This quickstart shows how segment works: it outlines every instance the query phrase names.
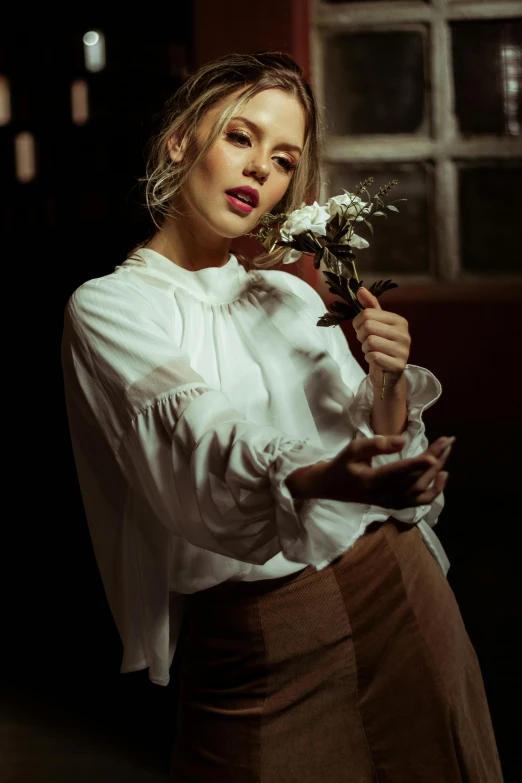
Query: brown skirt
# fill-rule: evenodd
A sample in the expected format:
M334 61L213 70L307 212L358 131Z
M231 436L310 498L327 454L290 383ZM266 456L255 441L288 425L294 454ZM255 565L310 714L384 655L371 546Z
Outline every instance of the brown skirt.
M171 758L171 780L180 783L498 783L503 779L480 669L452 591L440 567L427 548L418 529L389 520L368 530L353 548L318 573L312 566L282 579L225 583L187 597L186 612L178 648L179 700L176 735Z

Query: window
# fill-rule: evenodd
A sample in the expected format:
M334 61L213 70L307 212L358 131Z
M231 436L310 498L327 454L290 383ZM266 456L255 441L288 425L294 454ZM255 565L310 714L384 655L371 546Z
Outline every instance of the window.
M390 197L408 199L386 223L374 221L375 234L366 236L371 246L359 254L360 271L371 270L371 280L384 275L401 282L481 282L521 280L522 258L515 235L522 210L522 99L522 21L519 2L508 0L312 0L312 57L314 90L323 112L326 139L323 199L341 192L342 187L351 191L367 175L376 178L371 190L394 178L399 180Z

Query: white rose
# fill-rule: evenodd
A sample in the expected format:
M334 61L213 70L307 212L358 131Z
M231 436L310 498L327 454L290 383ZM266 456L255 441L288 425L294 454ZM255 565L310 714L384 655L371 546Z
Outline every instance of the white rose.
M287 264L296 262L302 255L301 251L294 249L290 248L284 256L282 260L282 264Z
M365 215L369 214L371 207L368 202L364 202L357 196L353 194L348 193L332 197L327 202L326 207L332 217L337 214L341 214L350 219L354 219L358 222L363 220Z
M331 216L327 210L316 202L314 204L305 206L292 212L281 227L280 232L281 236L284 241L291 241L295 235L310 231L317 235L326 236L326 224Z

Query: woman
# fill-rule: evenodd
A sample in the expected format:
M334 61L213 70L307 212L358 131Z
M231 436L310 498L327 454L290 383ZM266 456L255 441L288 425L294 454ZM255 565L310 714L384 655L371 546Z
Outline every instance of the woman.
M316 197L318 186L318 122L313 97L297 65L286 55L227 56L192 75L167 105L163 126L153 145L146 177L147 200L157 231L110 274L79 286L66 307L63 341L63 365L70 430L86 514L103 583L123 644L122 673L148 668L151 681L166 686L176 645L180 693L171 765L172 781L275 781L437 781L501 781L500 766L478 665L445 575L449 563L432 529L442 508L451 438L426 441L421 413L440 397L440 384L428 370L408 364L410 339L406 320L383 309L366 288L358 294L366 309L352 321L370 369L367 376L353 357L340 330L315 326L325 304L308 284L278 268L283 250L246 262L229 253L232 239L253 231L264 212L287 212ZM378 395L383 371L388 374L384 400Z

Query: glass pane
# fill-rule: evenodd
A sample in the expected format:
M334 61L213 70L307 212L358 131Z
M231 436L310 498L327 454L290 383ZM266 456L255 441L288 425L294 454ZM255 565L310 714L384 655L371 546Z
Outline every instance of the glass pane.
M461 132L465 134L498 134L519 135L522 122L521 94L522 90L522 20L507 20L503 21L486 21L456 22L451 25L452 35L456 113Z
M522 255L520 251L520 220L522 213L522 191L520 185L522 173L522 162L514 161L497 161L484 165L461 164L459 169L461 244L462 268L467 271L493 275L505 272L522 272Z
M345 33L327 38L325 42L325 78L327 125L328 133L336 135L352 135L414 133L421 129L425 112L425 97L424 54L426 31L421 29L413 31L366 33Z
M369 187L370 195L374 195L382 185L393 179L399 181L386 199L387 203L401 197L408 200L398 204L399 214L388 212L388 218L376 217L371 220L374 234L363 224L357 233L370 243L367 249L356 251L356 263L360 278L373 282L367 272L373 270L392 273L428 273L430 265L429 250L429 233L428 200L431 189L432 170L431 165L419 163L389 164L337 164L330 165L328 197L340 194L343 188L353 193L360 182L370 176L374 176L374 181Z

